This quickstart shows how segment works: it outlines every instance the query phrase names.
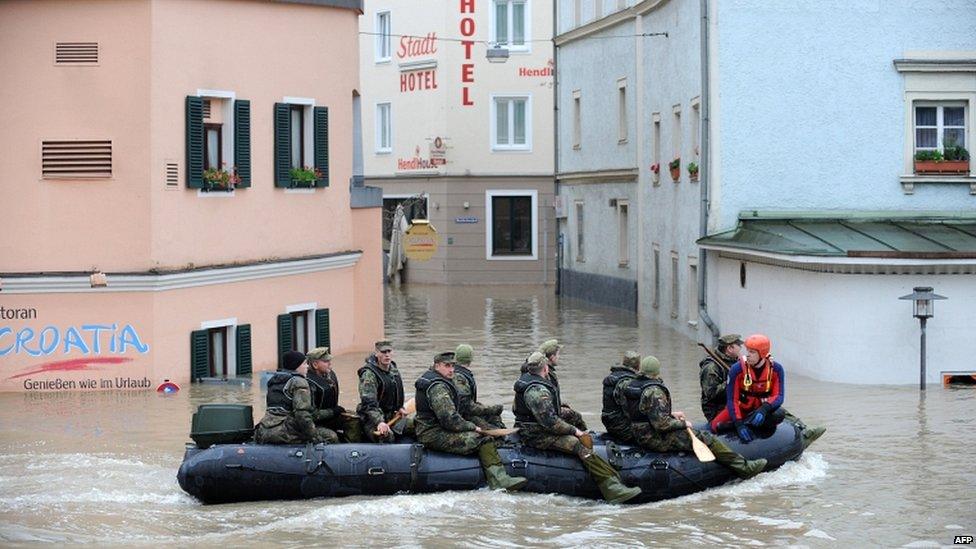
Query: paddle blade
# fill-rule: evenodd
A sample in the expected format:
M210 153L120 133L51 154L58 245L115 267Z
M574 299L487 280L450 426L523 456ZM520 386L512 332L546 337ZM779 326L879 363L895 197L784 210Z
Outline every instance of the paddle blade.
M482 434L495 437L500 437L509 435L518 432L519 428L506 428L504 429L483 429L481 432Z
M593 449L593 441L592 437L589 433L585 433L579 437L579 439L583 446L588 449Z
M691 440L694 453L701 462L707 462L714 461L716 458L712 452L694 433L690 427L686 429Z
M415 398L410 398L403 406L406 411L408 415L416 412L416 402Z

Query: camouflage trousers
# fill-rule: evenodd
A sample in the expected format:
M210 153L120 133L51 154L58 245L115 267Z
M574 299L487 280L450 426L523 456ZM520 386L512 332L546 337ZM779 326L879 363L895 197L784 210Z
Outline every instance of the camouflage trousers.
M255 442L259 444L302 444L307 442L333 444L338 442L338 436L336 432L324 427L316 427L312 440L308 440L306 435L302 432L291 415L267 413L255 429Z
M361 420L357 417L338 415L323 422L317 423L317 426L329 429L337 433L340 441L345 443L352 442L361 442L365 441Z
M424 422L416 422L416 436L418 441L428 449L460 455L468 455L477 452L479 447L488 439L472 431L457 432L445 430L438 425L430 425Z
M470 415L463 418L475 424L482 429L504 429L505 425L500 415L484 415L486 416Z
M565 404L561 406L559 413L559 417L568 423L585 432L588 428L580 413L576 411Z
M361 420L361 428L364 435L364 441L375 443L393 443L405 436L414 436L415 432L415 417L411 415L400 420L391 428L391 432L384 436L375 434L378 424L367 420L360 416Z
M516 424L520 429L519 433L522 443L530 447L545 450L553 450L567 454L575 455L581 459L586 459L592 454L592 450L585 448L580 442L578 438L572 435L562 435L554 434L539 426L535 425L528 425Z
M658 432L647 423L634 423L633 430L635 440L640 447L646 450L656 452L667 452L692 451L692 445L690 437L685 429L663 432ZM696 436L707 446L711 446L716 439L710 432L692 429Z

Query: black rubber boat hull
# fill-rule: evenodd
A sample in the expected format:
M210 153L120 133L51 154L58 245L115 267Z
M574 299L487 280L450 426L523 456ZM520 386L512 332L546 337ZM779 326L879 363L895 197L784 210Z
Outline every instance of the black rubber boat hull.
M485 478L476 456L461 456L426 450L419 444L350 444L287 446L245 444L216 445L204 450L189 446L178 474L179 485L188 493L205 503L211 503L436 492L452 490L471 490L485 486ZM631 446L618 444L597 436L594 450L618 469L625 484L640 487L644 492L629 503L640 503L679 497L723 484L735 478L728 469L714 462L701 463L693 453L665 454L647 452ZM498 448L509 474L530 479L523 491L600 499L601 494L578 460L573 456L521 446L514 435ZM721 437L729 446L749 459L762 457L768 460L768 471L802 455L800 433L793 425L783 422L772 432L763 434L751 443L743 444L733 434Z

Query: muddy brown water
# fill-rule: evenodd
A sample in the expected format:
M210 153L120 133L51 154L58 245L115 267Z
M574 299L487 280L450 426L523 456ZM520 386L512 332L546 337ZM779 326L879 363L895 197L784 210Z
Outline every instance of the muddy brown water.
M798 461L756 478L674 500L637 506L617 506L557 495L513 494L488 491L203 506L181 491L175 479L193 412L198 404L217 402L254 403L256 419L263 413L263 396L257 383L250 387L193 385L170 397L149 392L0 394L0 544L184 545L188 544L326 546L591 546L784 545L804 547L952 545L954 536L976 534L976 418L976 390L930 387L922 400L916 387L838 385L790 375L788 363L787 407L808 422L828 425L828 432ZM550 289L527 288L411 286L386 291L386 334L398 345L394 356L409 383L426 368L434 354L464 341L473 345L481 401L510 403L519 364L530 349L551 336L566 343L559 368L565 399L582 412L592 428L600 428L600 382L611 363L629 348L659 356L676 405L698 419L697 348L693 341L650 321L639 322L630 315L555 298ZM355 406L355 372L363 357L349 354L336 360L346 408Z

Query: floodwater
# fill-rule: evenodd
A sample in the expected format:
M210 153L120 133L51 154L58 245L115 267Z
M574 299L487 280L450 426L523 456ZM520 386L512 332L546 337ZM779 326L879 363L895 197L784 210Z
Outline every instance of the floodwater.
M976 390L930 387L923 401L916 387L857 386L829 384L788 374L787 407L811 424L825 423L829 430L799 461L751 479L675 500L635 506L617 506L563 496L483 491L203 506L181 491L175 479L193 411L199 404L217 402L254 403L256 420L264 410L259 386L191 386L170 397L148 392L0 395L0 544L5 546L49 542L60 544L253 546L274 543L295 546L591 546L784 545L805 547L860 546L951 546L955 535L976 535L976 412ZM510 403L518 366L528 351L550 336L565 342L559 370L565 400L581 411L592 428L600 429L600 382L610 364L629 348L659 356L677 407L698 419L697 348L692 341L652 322L638 322L629 315L554 298L551 289L411 286L386 291L386 331L398 347L394 357L409 381L418 376L436 353L466 341L474 346L480 401ZM355 371L363 357L350 355L337 358L343 405L350 409L355 403Z

